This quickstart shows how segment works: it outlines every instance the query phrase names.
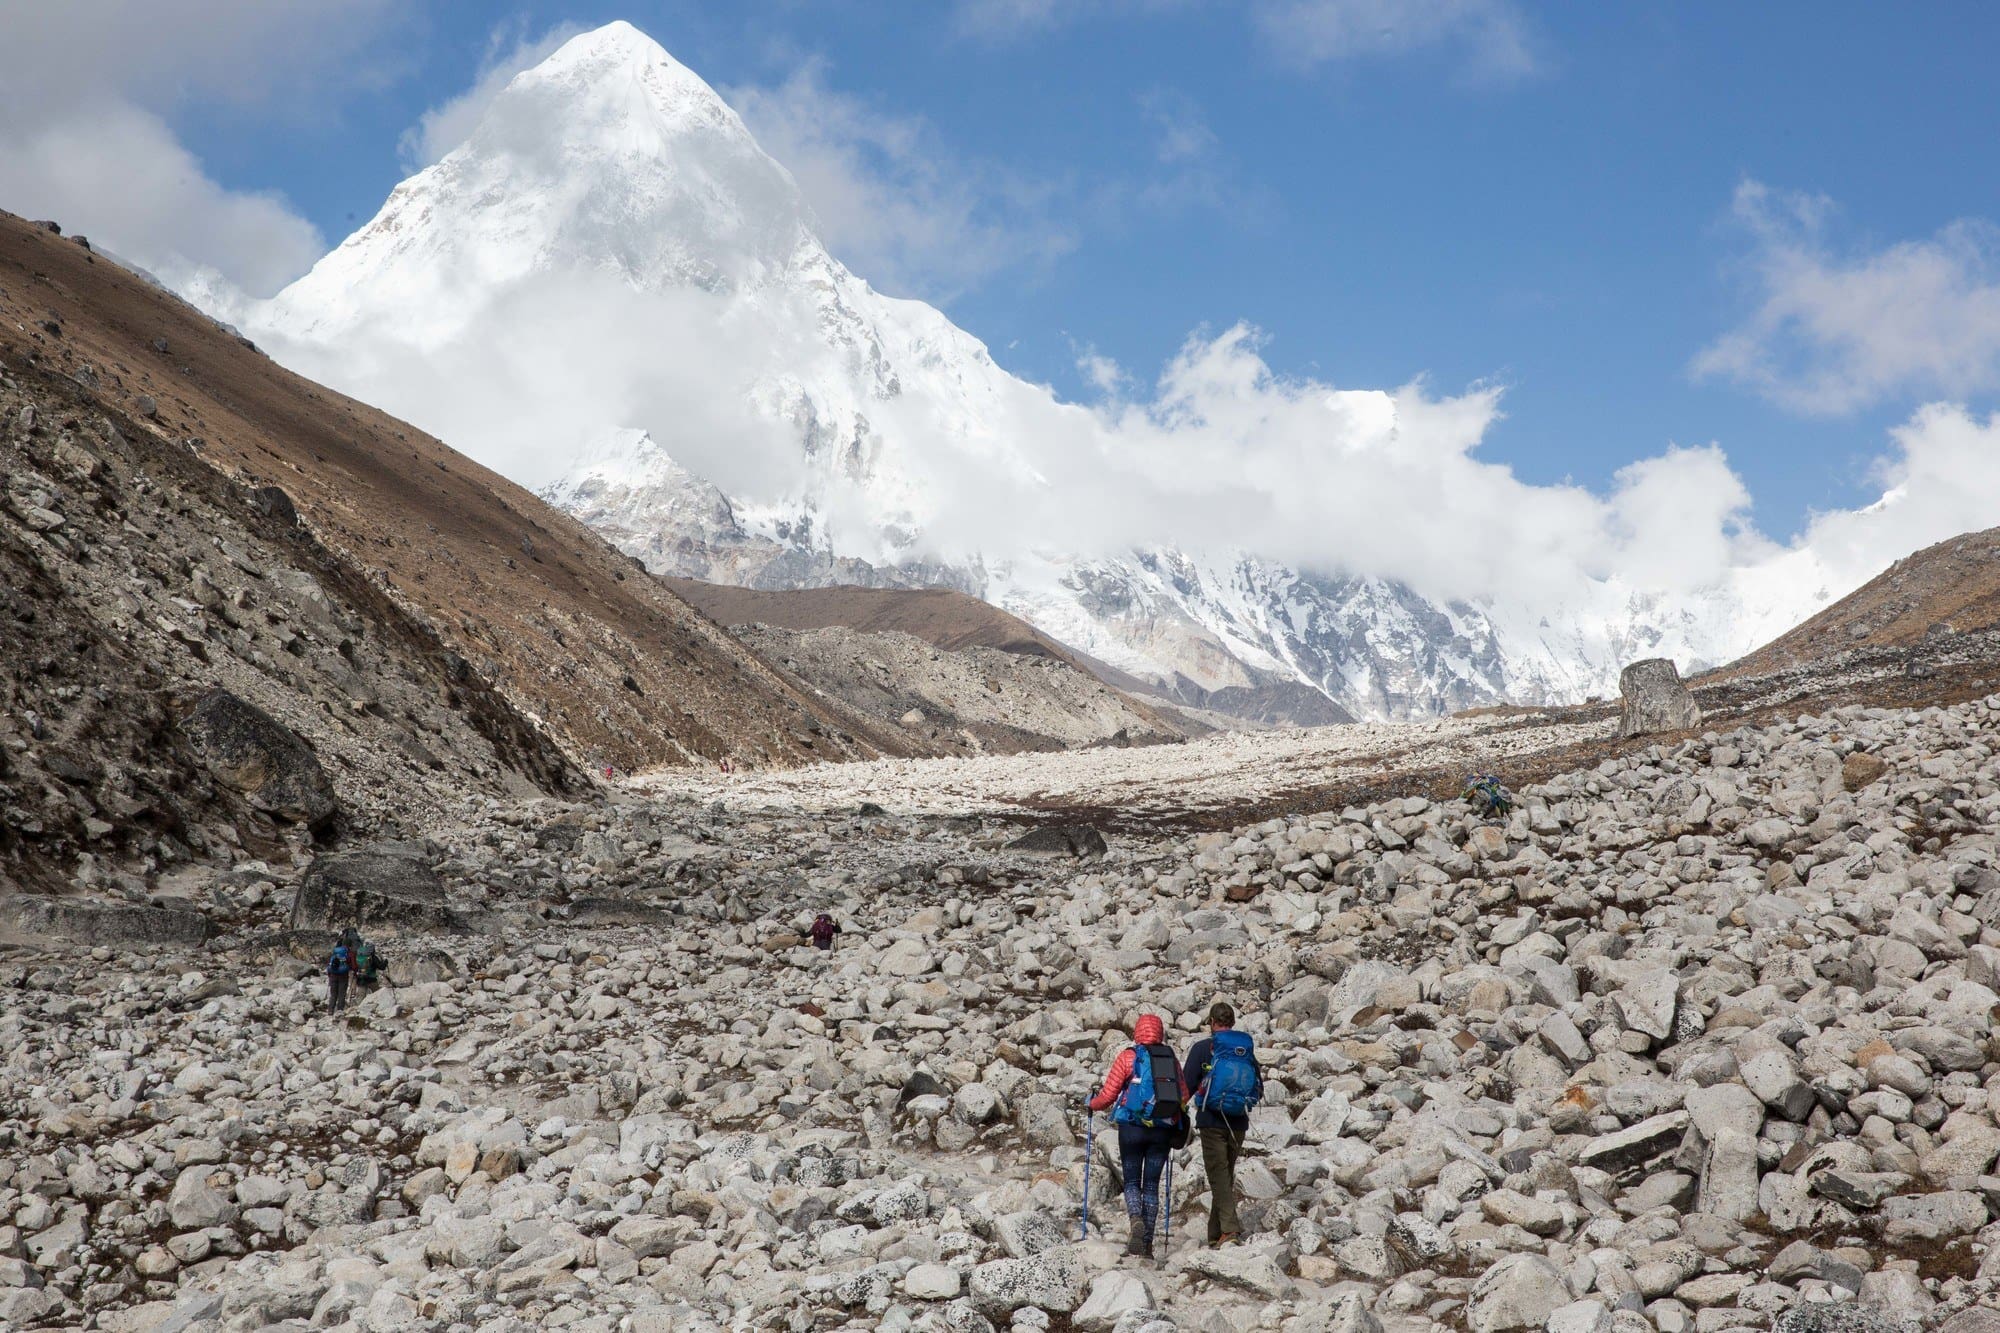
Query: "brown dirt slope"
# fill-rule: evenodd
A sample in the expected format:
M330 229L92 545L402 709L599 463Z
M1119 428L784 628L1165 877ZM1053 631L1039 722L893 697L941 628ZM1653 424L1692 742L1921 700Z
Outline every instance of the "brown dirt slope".
M1916 647L1928 638L1985 630L2000 625L2000 527L1955 537L1907 556L1867 584L1760 649L1712 674L1719 679L1761 674L1818 661L1860 648L1888 649Z
M951 652L984 646L1018 654L1049 656L1081 666L1081 656L1019 618L967 594L946 588L890 589L847 585L801 590L759 590L670 577L666 581L676 593L716 621L726 625L760 624L796 631L843 628L864 632L901 632Z
M63 378L162 441L179 444L245 489L276 485L289 496L307 530L336 558L346 561L580 759L632 768L734 756L739 762L781 765L907 749L898 736L854 733L855 718L838 717L573 519L401 421L296 376L187 304L83 246L0 212L0 359L17 374Z
M1047 657L1092 677L1117 692L1147 730L1164 737L1201 734L1208 726L1183 716L1145 682L1066 645L1010 613L963 592L947 588L899 589L846 585L790 590L764 590L669 577L664 580L684 599L723 626L761 625L797 633L841 629L867 634L902 634L952 653L992 649L1022 657Z

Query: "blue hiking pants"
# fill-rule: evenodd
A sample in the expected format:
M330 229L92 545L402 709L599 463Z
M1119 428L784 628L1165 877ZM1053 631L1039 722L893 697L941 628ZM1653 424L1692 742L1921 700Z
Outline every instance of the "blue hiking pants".
M1145 1237L1151 1239L1160 1207L1160 1188L1162 1176L1173 1144L1173 1130L1160 1126L1119 1125L1119 1143L1125 1202L1128 1216L1141 1219Z

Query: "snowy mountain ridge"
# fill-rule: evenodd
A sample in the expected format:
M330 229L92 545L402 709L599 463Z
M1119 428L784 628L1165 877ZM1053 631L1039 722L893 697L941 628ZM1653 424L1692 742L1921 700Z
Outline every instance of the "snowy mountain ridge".
M280 359L406 416L563 505L659 572L764 587L949 583L991 601L1083 651L1185 700L1307 720L1428 716L1478 704L1555 702L1608 692L1633 657L1671 655L1686 669L1727 660L1806 616L1844 588L1815 588L1810 570L1755 588L1739 577L1697 596L1661 597L1598 578L1553 609L1505 600L1441 603L1388 578L1313 574L1255 553L1252 534L1220 551L1153 542L1114 552L1062 551L1005 509L1012 494L1072 503L1025 445L1039 427L1097 430L1097 417L1003 371L981 343L928 304L879 294L823 248L795 183L710 86L634 27L617 23L575 38L496 96L468 142L398 186L375 218L247 320ZM1396 409L1385 394L1345 393L1341 410L1393 433Z

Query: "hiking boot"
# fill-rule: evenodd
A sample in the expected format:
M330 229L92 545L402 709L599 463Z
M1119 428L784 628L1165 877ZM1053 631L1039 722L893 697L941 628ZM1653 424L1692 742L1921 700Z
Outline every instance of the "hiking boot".
M1129 1220L1129 1233L1125 1252L1128 1257L1151 1257L1150 1240L1146 1233L1142 1218L1133 1215Z

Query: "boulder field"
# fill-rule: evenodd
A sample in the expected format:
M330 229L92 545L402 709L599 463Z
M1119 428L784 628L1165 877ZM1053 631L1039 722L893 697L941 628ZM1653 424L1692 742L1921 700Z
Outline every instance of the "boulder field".
M2000 698L1923 710L1855 708L1667 740L1521 790L1504 818L1413 795L1210 834L1111 831L1102 849L1070 828L1017 850L1018 821L910 808L751 810L649 784L596 803L478 797L449 806L424 838L246 863L188 891L174 909L208 922L205 939L149 924L35 922L0 959L0 1325L145 1330L1079 1330L1336 1333L1877 1333L2000 1329L2000 780ZM1184 1052L1215 998L1236 1004L1269 1080L1239 1173L1244 1243L1203 1248L1207 1188L1194 1152L1173 1173L1173 1237L1153 1262L1124 1259L1114 1135L1098 1120L1087 1240L1079 1237L1086 1140L1081 1101L1148 1009ZM392 982L326 1016L318 961L343 913L362 914ZM831 954L803 938L819 909L844 927Z

